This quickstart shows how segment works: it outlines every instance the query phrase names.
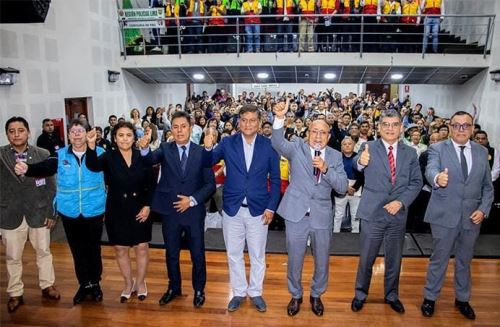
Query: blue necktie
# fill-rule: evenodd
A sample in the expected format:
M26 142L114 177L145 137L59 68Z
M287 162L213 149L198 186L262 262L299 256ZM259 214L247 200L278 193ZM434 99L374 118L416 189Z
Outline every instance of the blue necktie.
M468 168L466 160L464 153L465 146L459 146L461 151L460 156L461 165L462 173L465 181L467 179L468 175Z
M187 150L186 146L182 145L181 148L183 151L181 157L181 168L183 173L185 173L186 168L187 164L187 155L186 150Z

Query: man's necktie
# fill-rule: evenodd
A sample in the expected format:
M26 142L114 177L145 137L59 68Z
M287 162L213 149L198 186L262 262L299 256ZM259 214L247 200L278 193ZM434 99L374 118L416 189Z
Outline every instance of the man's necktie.
M394 147L390 146L387 148L389 149L388 156L389 166L391 174L391 180L393 185L395 185L396 177L396 167L393 152L393 148Z
M459 146L461 151L460 154L461 167L464 180L466 180L468 176L468 168L466 159L464 153L465 146Z
M183 173L185 173L186 168L187 164L187 155L186 150L187 150L186 146L182 145L181 148L183 151L181 157L181 168Z

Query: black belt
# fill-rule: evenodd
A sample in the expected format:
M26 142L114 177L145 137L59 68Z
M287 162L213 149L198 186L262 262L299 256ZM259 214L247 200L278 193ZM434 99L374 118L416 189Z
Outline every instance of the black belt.
M248 204L243 204L242 202L241 207L246 208L248 208Z

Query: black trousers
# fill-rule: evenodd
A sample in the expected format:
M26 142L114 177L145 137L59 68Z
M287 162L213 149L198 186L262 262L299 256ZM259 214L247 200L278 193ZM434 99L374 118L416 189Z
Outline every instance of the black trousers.
M169 219L163 216L162 230L165 244L166 254L166 259L169 282L169 289L176 291L181 291L182 280L181 275L179 257L180 259L180 251L184 240L190 252L192 265L192 286L195 291L204 291L206 280L206 265L204 239L204 221L190 223L185 225L169 222Z
M101 239L103 228L103 215L89 218L85 218L81 216L74 218L67 217L59 213L62 218L63 225L72 254L77 278L80 285L97 284L100 282L102 273L101 245Z

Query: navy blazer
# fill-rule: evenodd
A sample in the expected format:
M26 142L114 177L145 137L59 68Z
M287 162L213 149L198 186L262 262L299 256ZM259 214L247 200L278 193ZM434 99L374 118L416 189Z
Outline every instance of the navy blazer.
M161 163L161 177L152 200L151 209L180 223L184 222L186 223L193 219L204 219L205 215L205 208L204 203L216 189L214 174L211 168L203 168L202 164L203 148L192 142L190 144L186 170L184 174L182 172L178 149L175 142L169 143L163 142L158 149L153 152L149 152L145 159L151 164ZM193 196L197 200L197 205L187 210L183 213L178 213L173 206L173 202L179 201L177 195Z
M221 160L224 160L226 169L226 175L223 192L223 210L230 216L235 216L240 208L243 200L246 196L249 209L252 216L261 216L266 209L274 211L277 209L280 197L280 188L281 182L280 177L279 156L276 151L272 148L270 139L266 138L261 135L257 135L255 142L254 151L249 171L247 172L243 147L242 133L237 133L233 135L225 138L211 151L205 151L204 163L206 167L210 167ZM268 176L270 181L270 188L268 191Z

